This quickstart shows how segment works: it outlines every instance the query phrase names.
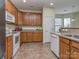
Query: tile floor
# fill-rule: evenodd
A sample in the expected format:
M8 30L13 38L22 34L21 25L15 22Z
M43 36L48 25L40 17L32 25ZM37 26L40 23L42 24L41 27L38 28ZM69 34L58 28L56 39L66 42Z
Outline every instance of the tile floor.
M48 44L44 44L44 45L41 43L25 43L27 44L23 44L20 49L19 49L17 53L14 57L13 59L57 59L54 55L50 50L50 48Z

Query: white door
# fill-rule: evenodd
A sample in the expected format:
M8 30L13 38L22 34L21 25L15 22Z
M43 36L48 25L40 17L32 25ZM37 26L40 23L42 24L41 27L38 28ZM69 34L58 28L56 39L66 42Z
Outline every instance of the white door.
M43 34L44 38L44 43L49 42L50 42L51 37L50 33L52 32L53 28L53 17L51 16L46 16L44 19L43 23L44 27L43 25L43 30L44 34L43 32L44 36Z

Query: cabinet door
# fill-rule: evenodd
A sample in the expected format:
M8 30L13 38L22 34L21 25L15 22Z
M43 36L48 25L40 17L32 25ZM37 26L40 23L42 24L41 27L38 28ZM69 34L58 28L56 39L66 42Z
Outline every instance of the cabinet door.
M28 21L26 21L30 19L29 18L28 19L29 15L26 15L24 12L23 14L23 25L28 25Z
M32 26L33 24L33 17L31 13L23 13L23 24L28 26Z
M71 41L71 57L70 55L71 59L79 59L79 42Z
M11 59L12 58L13 50L13 43L12 36L10 36L6 38L6 58L4 59Z
M41 32L34 32L33 35L33 41L36 42L42 42L43 38L43 33Z
M32 42L33 40L33 32L27 32L27 39L28 37L27 42Z
M17 20L18 25L22 25L22 13L18 11L18 22Z
M8 37L8 42L7 40L8 44L8 48L7 46L8 54L8 59L11 59L12 58L13 50L13 43L12 36Z
M70 52L69 51L69 45L68 45L65 43L61 41L60 44L60 59L69 59ZM63 40L63 39L62 38L62 40Z
M37 14L36 21L36 25L38 26L42 26L42 14L38 13L40 14Z
M8 0L7 0L5 4L5 9L9 12L14 15L16 20L15 21L17 24L17 10L15 6Z
M79 59L79 49L72 47L71 50L71 56L70 54L71 59Z
M42 24L42 14L40 13L23 13L23 24L29 26L41 26Z
M25 32L21 32L21 36L20 39L21 37L20 42L22 43L26 43L27 41L27 33Z

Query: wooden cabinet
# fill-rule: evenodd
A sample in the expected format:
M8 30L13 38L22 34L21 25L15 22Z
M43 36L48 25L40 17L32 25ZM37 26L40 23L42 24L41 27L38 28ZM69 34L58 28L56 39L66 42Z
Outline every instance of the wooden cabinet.
M73 59L79 59L79 49L72 47L71 48L71 53L70 58Z
M66 40L61 38L60 43L60 53L61 51L60 55L60 59L69 59L69 53L70 55L69 49L70 51L69 44L65 43L65 41L63 40Z
M32 42L33 37L32 39L33 36L33 33L31 32L21 32L21 41L19 42L23 43Z
M43 33L41 32L34 32L33 35L33 41L36 42L42 42L43 38Z
M42 26L42 14L40 13L36 13L38 14L34 14L34 21L33 25L36 26Z
M28 32L25 34L27 34L26 38L27 36L27 43L32 42L33 42L33 32Z
M23 25L30 26L42 26L42 13L32 13L26 12L28 13L23 13Z
M79 42L78 42L71 40L68 39L63 37L60 37L60 59L79 59Z
M20 40L21 44L27 42L27 33L25 32L21 32L20 36Z
M14 6L10 0L6 0L5 6L5 10L6 10L15 16L16 21L17 23L17 14L18 16L17 11L18 11L16 7Z
M34 42L42 42L43 38L43 33L41 32L21 32L21 43L25 43Z
M79 59L79 42L77 42L71 41L71 56L70 54L71 59Z
M10 36L6 38L6 55L5 59L11 59L12 58L13 50L13 41L12 36Z
M22 25L22 12L18 11L18 18L17 23L18 25Z

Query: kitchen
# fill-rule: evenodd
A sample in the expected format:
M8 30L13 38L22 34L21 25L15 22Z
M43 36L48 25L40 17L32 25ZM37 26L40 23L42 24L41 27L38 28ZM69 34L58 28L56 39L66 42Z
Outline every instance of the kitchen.
M3 7L0 11L0 20L1 18L0 26L4 26L3 27L0 32L1 36L3 36L0 40L0 58L3 59L40 59L38 58L43 59L79 59L79 27L79 14L78 3L76 2L79 2L78 0L74 1L71 2L71 0L67 1L52 1L53 0L49 1L48 0L44 1L40 0L41 1L36 0L32 1L33 0L28 1L30 0L4 0L6 1L1 0L0 2L3 3L1 7ZM64 4L66 2L69 4ZM63 8L62 4L63 5L65 6ZM63 4L62 2L64 2ZM58 5L59 3L59 7ZM3 15L3 19L2 17ZM60 9L57 9L58 8ZM1 40L2 39L4 40Z

